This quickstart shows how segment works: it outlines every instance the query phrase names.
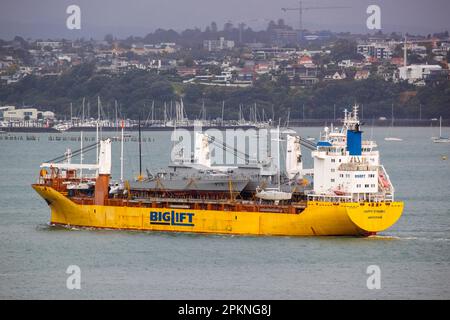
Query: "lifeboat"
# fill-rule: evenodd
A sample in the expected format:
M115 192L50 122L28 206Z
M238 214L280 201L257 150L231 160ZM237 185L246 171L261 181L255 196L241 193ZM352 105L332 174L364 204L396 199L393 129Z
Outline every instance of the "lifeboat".
M345 192L343 190L339 189L337 189L333 190L334 193L339 196L345 195Z
M380 173L379 175L379 179L381 183L384 188L389 188L390 186L390 185L387 179L384 175L385 174Z
M279 201L282 200L289 200L293 197L291 192L285 192L281 191L278 189L274 189L266 188L268 189L260 190L262 189L257 189L256 197L263 200Z

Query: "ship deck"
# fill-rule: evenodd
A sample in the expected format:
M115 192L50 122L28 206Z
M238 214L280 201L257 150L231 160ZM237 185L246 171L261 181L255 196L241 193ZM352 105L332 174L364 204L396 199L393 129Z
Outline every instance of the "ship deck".
M278 213L297 214L302 212L306 207L306 201L283 203L280 202L278 205L256 201L237 199L233 200L189 199L151 197L149 198L135 198L131 199L117 198L108 198L105 203L106 206L140 207L143 208L166 208L183 209L206 210L228 211L249 212L263 212ZM91 197L84 197L76 196L70 198L74 203L82 205L93 205L95 200Z

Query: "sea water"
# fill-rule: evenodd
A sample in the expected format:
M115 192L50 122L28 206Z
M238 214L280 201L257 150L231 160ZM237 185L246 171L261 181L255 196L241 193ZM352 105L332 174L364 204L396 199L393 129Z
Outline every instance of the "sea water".
M40 163L64 153L67 147L77 150L80 142L72 141L49 141L49 134L36 134L38 141L18 140L0 139L0 298L27 299L339 299L450 299L450 159L450 144L435 144L429 137L437 135L428 128L394 128L390 134L404 139L400 142L384 141L386 128L365 128L365 138L377 139L382 161L396 188L396 199L405 202L405 209L402 217L394 226L374 237L258 237L84 229L48 226L50 208L29 186L37 180ZM143 132L146 142L142 143L143 167L155 172L166 165L170 156L170 132ZM125 177L132 177L138 174L138 144L134 141L125 142ZM79 266L81 289L67 289L68 266ZM113 142L113 178L119 178L120 164L119 160L120 142ZM379 289L369 289L368 280L374 274L368 273L372 265L379 266ZM300 135L317 137L320 128L296 128ZM303 151L306 165L311 165L310 152ZM94 162L93 156L86 153L84 163ZM61 137L78 137L78 133L63 133ZM96 133L84 135L94 137Z

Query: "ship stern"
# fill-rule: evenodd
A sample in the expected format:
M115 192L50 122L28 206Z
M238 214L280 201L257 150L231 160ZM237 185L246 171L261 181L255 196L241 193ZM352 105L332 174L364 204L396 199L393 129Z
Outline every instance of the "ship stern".
M350 219L358 228L362 230L365 235L373 235L388 229L396 223L401 216L404 208L404 202L372 202L370 203L352 203L346 204L347 213Z

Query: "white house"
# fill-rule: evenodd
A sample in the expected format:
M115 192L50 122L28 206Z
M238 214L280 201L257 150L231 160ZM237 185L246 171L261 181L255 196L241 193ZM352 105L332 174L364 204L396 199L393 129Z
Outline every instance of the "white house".
M407 81L410 83L422 82L424 80L433 72L442 70L442 67L438 65L411 65L407 66L403 66L398 68L399 73L398 74L399 79Z

